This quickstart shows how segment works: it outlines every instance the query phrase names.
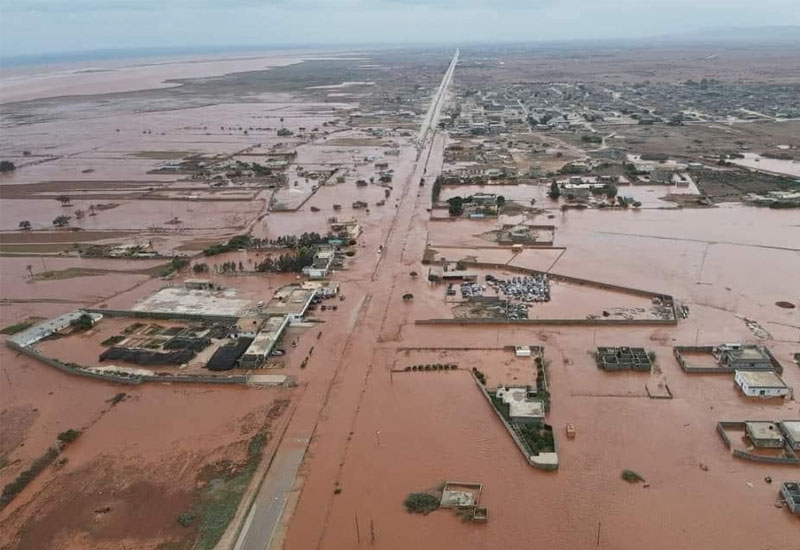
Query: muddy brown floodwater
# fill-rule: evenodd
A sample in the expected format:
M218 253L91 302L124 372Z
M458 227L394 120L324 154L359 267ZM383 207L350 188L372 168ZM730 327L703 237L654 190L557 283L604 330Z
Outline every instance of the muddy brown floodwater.
M447 213L430 209L430 184L442 170L447 136L439 131L419 148L414 139L424 115L344 124L358 103L313 102L293 92L269 92L216 104L167 101L150 111L135 92L95 113L99 96L58 104L11 105L30 116L29 123L10 124L0 151L22 167L0 181L12 198L0 198L0 229L7 231L4 243L53 247L2 258L0 317L2 326L59 315L81 306L127 309L156 291L193 276L189 270L164 280L150 273L165 260L80 259L69 235L104 244L152 244L158 252L192 255L191 263L213 266L207 277L252 301L268 300L277 287L299 280L298 274L218 274L212 268L224 262L253 266L270 251L239 250L208 257L198 254L206 247L247 231L259 239L328 229L328 217L356 221L362 229L354 256L332 274L344 297L336 311L314 311L309 325L289 328L285 355L270 362L276 372L297 378L298 387L264 389L183 385L117 386L70 376L0 346L0 425L0 484L6 485L52 445L58 433L77 428L85 432L0 513L0 549L191 548L199 533L177 522L209 482L209 467L228 473L247 456L248 441L268 430L267 462L308 446L272 540L273 548L333 550L366 547L387 550L521 548L633 550L650 549L798 550L800 524L776 506L777 482L797 477L797 468L741 461L726 449L715 429L718 420L800 419L797 400L752 401L740 396L730 375L686 375L672 356L672 346L742 341L767 345L784 367L783 381L800 388L800 371L791 358L800 348L797 284L800 274L800 228L796 211L758 209L730 202L711 209L679 209L661 200L664 188L620 188L644 203L638 211L562 211L540 185L445 189L441 198L480 191L497 192L541 210L486 220L430 221ZM672 295L691 312L675 326L421 325L415 321L454 316L443 285L429 284L421 259L429 246L439 258L506 264ZM547 420L557 436L559 471L542 472L528 465L470 375L473 366L486 374L489 384L535 382L532 360L514 357L512 345L543 346L548 368L552 408ZM76 73L2 84L17 100L164 86L165 77L210 76L298 62L303 53L271 57L117 69L90 77ZM297 149L282 190L227 188L226 200L200 200L198 184L178 175L148 174L167 158L189 154L233 155L252 147L257 159L273 146ZM555 283L550 303L532 305L530 318L582 318L616 308L650 308L650 298L589 286ZM466 523L445 510L424 516L406 513L402 502L409 493L433 489L445 480L482 483L488 523ZM482 236L506 223L555 225L555 247L513 253ZM114 320L90 333L42 343L42 351L94 365L103 340L124 328L126 321ZM656 353L653 373L601 372L591 355L597 346L638 346ZM84 231L53 233L52 218L100 202L120 205L70 223ZM337 122L329 137L278 137L274 129L320 126ZM376 176L377 159L391 165L391 187L354 182ZM455 363L457 371L396 372L409 365ZM340 169L345 181L321 181L303 174ZM631 485L620 478L623 469L636 470L646 482ZM673 399L651 399L647 390L668 385ZM377 77L364 94L392 92ZM53 197L73 191L73 207L61 207ZM15 231L23 219L33 223L31 234ZM576 439L564 437L566 423L576 425ZM157 198L139 193L151 186L159 189ZM504 278L513 271L480 269ZM382 126L380 140L366 130ZM424 113L436 84L426 91Z

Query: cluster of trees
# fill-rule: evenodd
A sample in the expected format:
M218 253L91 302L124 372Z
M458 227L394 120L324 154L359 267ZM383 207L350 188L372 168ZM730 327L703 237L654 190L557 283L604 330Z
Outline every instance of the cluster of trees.
M4 160L0 162L0 173L12 172L16 170L16 166L12 161Z
M70 325L74 330L82 332L91 329L94 324L94 321L91 315L87 314L83 314L77 318L70 321Z
M175 257L161 271L160 276L165 277L175 272L183 270L185 268L189 265L190 261L188 258L182 257Z
M554 452L554 442L552 430L537 423L524 424L517 424L519 434L530 449L534 455L544 452Z
M548 123L553 117L549 114L544 114L541 118L537 120L537 119L530 115L527 117L527 121L531 126L539 124L543 125Z
M192 270L195 274L201 274L209 272L209 267L207 264L203 263L195 263L197 264L193 265Z
M71 218L71 216L63 215L59 215L52 222L55 227L63 227L69 224L69 222Z
M460 216L464 211L464 205L471 203L473 199L472 195L465 198L458 196L453 197L447 200L449 214L452 216ZM497 207L501 207L505 204L506 200L504 196L501 195L496 197L496 201L495 203Z
M300 248L313 246L323 244L327 242L327 237L315 232L305 232L299 236L293 235L283 235L273 240L268 241L270 245L273 245L288 248Z
M459 216L463 214L464 209L463 205L465 201L462 197L456 196L447 200L448 206L448 211L451 216Z
M229 261L215 266L215 270L220 273L233 273L237 272L237 263L234 261ZM244 272L244 267L241 261L238 264L238 272Z
M437 177L432 185L432 203L435 204L439 199L440 191L441 193L442 177L438 175Z
M255 162L250 163L241 161L236 161L235 168L226 174L232 177L240 177L244 171L250 170L257 176L261 176L263 177L272 175L272 169L268 167Z
M232 250L236 250L240 248L247 248L253 246L253 239L248 235L237 235L225 242L210 246L204 250L204 256L211 256L221 254Z
M299 236L293 235L284 235L280 236L275 239L260 239L254 238L248 235L241 235L233 237L225 242L210 246L204 250L204 256L211 256L221 254L226 252L243 248L262 248L266 247L297 248L316 246L327 242L328 237L315 232L305 232Z
M255 267L257 272L279 272L283 273L294 272L301 272L303 268L312 265L316 247L299 247L294 254L282 254L274 258L270 256L266 258Z
M561 192L559 185L554 181L551 184L550 189L548 194L551 199L553 200L557 200L560 198Z

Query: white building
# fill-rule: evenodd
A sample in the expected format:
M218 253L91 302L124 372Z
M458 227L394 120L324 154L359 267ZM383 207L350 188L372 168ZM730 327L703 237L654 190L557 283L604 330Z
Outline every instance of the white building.
M505 403L509 405L509 416L512 421L522 423L530 423L543 421L545 414L544 407L542 401L537 399L533 391L527 387L507 387L499 386L496 391L496 397L500 399Z
M9 340L22 347L27 347L35 344L47 337L70 327L72 322L76 321L84 315L89 315L92 319L93 325L99 322L104 316L98 313L87 313L82 310L76 310L71 312L41 323L25 330L11 337Z
M516 346L515 349L515 355L518 357L531 357L531 348L528 346Z
M759 371L735 370L735 382L741 389L744 394L749 397L784 397L789 395L790 389L774 371Z

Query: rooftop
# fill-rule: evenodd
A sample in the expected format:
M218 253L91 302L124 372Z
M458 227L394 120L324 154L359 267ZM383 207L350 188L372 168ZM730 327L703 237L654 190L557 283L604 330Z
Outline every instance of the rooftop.
M512 419L521 418L544 418L544 407L542 403L539 399L528 399L529 390L525 387L499 387L496 395L509 405L509 415Z
M779 376L774 371L758 371L736 370L736 376L745 382L750 388L786 388L787 386Z
M792 440L796 441L800 441L800 420L783 420L781 424L785 432L790 436Z
M265 312L271 315L302 315L315 294L315 290L311 289L307 289L297 285L289 285L278 290L266 306Z
M783 439L783 438L776 422L764 421L750 421L745 423L747 431L753 439L770 439L774 440Z
M250 303L246 300L239 298L235 289L214 290L194 290L183 287L167 287L138 302L133 306L131 310L152 313L170 313L204 315L218 315L236 317L240 316Z
M282 330L287 318L275 316L268 319L264 324L261 331L255 337L243 355L252 356L264 356L269 354L280 336Z

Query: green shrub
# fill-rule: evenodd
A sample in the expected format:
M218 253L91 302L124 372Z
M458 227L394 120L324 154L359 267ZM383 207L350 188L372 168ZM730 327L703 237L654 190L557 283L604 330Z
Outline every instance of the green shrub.
M59 442L64 443L70 443L75 441L82 433L82 431L73 429L70 429L65 431L58 434L57 438Z
M186 527L190 527L196 519L196 516L190 513L182 513L178 518L178 522L181 526Z
M420 492L408 494L408 496L403 503L409 513L420 513L425 515L439 508L439 499L435 496L428 493Z
M28 328L32 327L34 323L30 322L20 322L8 326L0 330L0 334L13 335L28 329Z
M629 469L623 470L621 475L622 479L630 483L636 483L645 481L641 475L634 471Z

